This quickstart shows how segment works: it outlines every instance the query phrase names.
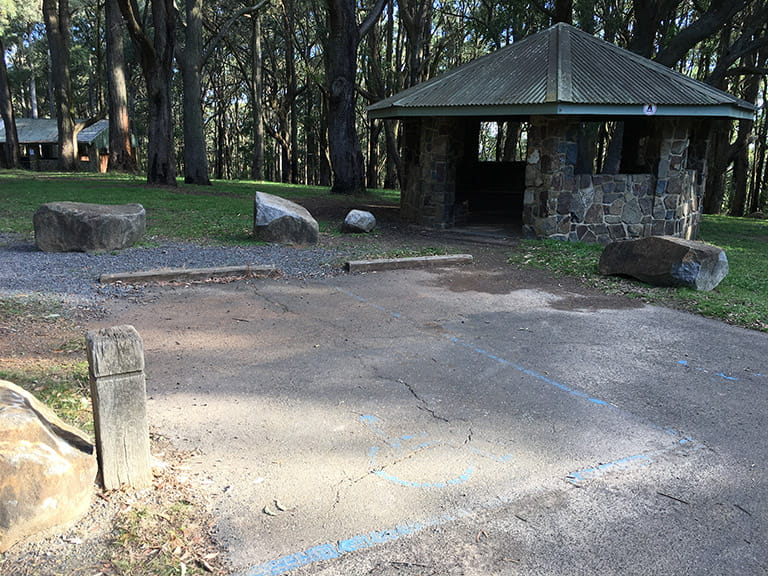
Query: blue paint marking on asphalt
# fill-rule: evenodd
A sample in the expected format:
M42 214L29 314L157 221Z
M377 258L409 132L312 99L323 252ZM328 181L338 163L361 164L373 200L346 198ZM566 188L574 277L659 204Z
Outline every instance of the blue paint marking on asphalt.
M552 386L577 397L582 398L594 404L602 406L609 405L606 401L592 397L585 392L574 389L532 370L526 368L518 364L495 355L483 349L474 346L461 340L457 337L451 336L449 340L464 347L495 361L503 365L511 367L525 374L533 377Z
M475 471L474 467L470 466L457 476L439 482L422 482L404 479L384 471L378 462L379 446L375 445L368 449L369 465L373 474L383 479L400 486L425 489L441 489L462 484L468 481ZM443 442L435 441L426 441L413 445L413 442L425 438L426 434L417 435L407 434L396 437L390 437L385 434L379 425L380 419L374 415L365 414L359 417L360 422L366 425L382 442L392 449L398 451L405 449L402 444L403 440L408 443L408 452L416 452L431 447L443 445ZM503 463L511 459L511 455L507 454L501 457L479 450L472 450L479 454L486 456Z
M472 515L469 511L461 509L452 514L445 514L422 522L408 523L402 523L393 528L356 535L333 543L326 543L255 566L242 574L242 576L278 576L308 565L337 558L345 554L360 551L377 545L396 541L404 537L410 536L427 528L442 525Z
M705 369L691 366L687 360L679 360L678 364L706 374L711 374L729 381L740 381L740 378L736 377L729 376L722 372L711 372ZM759 373L753 375L759 376L763 376Z
M606 463L602 463L597 466L584 469L573 472L567 475L568 481L573 484L577 484L615 470L628 468L632 466L647 466L653 463L653 457L660 455L685 445L692 444L693 440L687 437L681 439L672 446L653 451L648 453L631 455Z

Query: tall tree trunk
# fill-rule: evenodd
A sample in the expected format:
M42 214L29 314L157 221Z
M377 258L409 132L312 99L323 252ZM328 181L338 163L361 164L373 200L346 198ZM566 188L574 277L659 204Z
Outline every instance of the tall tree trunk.
M202 108L202 90L201 71L203 52L202 30L203 26L202 10L203 6L202 0L185 0L186 18L185 41L183 49L177 50L177 57L182 75L184 100L183 109L184 155L184 168L185 184L211 185L209 171Z
M174 146L171 101L171 83L173 75L173 63L176 20L176 11L172 0L153 0L151 9L154 34L151 40L141 26L138 5L135 0L117 0L140 60L147 88L149 109L147 165L147 183L154 184L176 186L176 167Z
M573 24L573 8L574 0L555 0L555 7L553 15L553 20L555 24L561 22L569 24Z
M70 16L68 0L43 0L43 13L49 46L58 131L59 163L59 168L64 171L74 171L78 168L77 147L75 127L75 121L72 108L72 90L69 63L70 35Z
M739 122L736 141L733 145L733 158L734 162L733 173L734 189L729 208L729 214L733 216L744 216L747 208L747 199L749 172L749 147L748 140L753 130L754 120L750 119L741 119ZM747 101L752 103L756 102L760 85L760 76L754 75L747 79L742 96ZM746 65L756 65L756 59L753 55L747 59Z
M327 54L329 101L328 134L330 157L333 174L333 184L330 192L348 194L365 193L364 161L356 128L355 105L355 86L357 66L357 52L360 39L375 23L382 11L386 0L379 0L362 25L358 26L356 20L356 2L352 0L327 0L328 8L329 36L326 48Z
M717 214L721 212L725 191L725 174L730 161L729 154L729 126L724 122L714 122L710 148L710 161L707 172L707 179L703 204L703 212L707 214Z
M31 75L29 81L29 114L30 118L36 119L39 117L38 108L38 102L36 84L36 80L34 76L35 75Z
M3 161L3 166L11 169L20 167L19 146L15 117L12 102L5 58L5 48L0 35L0 117L3 121L6 135L6 140L2 155L0 157Z
M124 51L123 31L122 20L117 0L107 0L105 9L106 31L107 82L108 86L109 130L110 143L109 148L109 169L128 172L136 172L137 164L131 139Z
M251 170L251 175L254 180L264 180L264 141L263 108L262 96L263 92L263 72L261 26L261 15L257 13L252 17L252 34L251 38L252 60L251 88L253 125L253 154Z
M768 154L768 113L764 110L762 116L762 124L756 142L754 157L753 176L751 190L750 206L749 211L751 213L758 212L761 208L765 197L768 197L768 190L765 189L768 184L766 180L766 157ZM764 89L763 92L764 97L768 95L768 90Z

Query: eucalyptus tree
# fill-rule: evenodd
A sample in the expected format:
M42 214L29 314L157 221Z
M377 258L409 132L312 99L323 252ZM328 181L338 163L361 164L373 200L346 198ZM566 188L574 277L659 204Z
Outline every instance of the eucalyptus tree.
M77 136L69 61L71 42L71 36L70 9L68 0L43 0L42 4L43 14L49 46L51 62L51 78L53 83L58 131L59 168L65 171L73 171L78 168L77 147Z
M171 90L177 14L173 0L152 0L150 9L151 23L146 25L136 0L118 0L118 4L139 59L146 85L148 100L148 126L147 181L151 184L176 186L176 165L174 145Z
M137 171L137 164L135 152L132 144L128 103L127 76L124 49L124 25L117 0L105 0L105 27L109 121L109 169L130 172Z
M329 94L328 140L333 179L331 191L335 193L353 194L365 192L365 182L364 163L356 126L355 95L358 47L361 40L370 30L382 13L387 0L377 0L376 4L371 8L362 23L358 24L355 0L326 0L328 11L328 28L329 34L325 46L327 69L327 86Z
M18 137L5 57L5 48L3 40L4 33L11 20L17 16L17 4L15 0L0 0L0 117L3 121L6 135L6 140L3 153L0 157L3 166L9 168L18 168L20 165Z

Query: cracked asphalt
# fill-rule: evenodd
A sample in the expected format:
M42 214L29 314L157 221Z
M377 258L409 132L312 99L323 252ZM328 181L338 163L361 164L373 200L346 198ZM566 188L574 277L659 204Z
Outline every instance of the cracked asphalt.
M522 286L512 269L467 268L424 271L394 271L312 280L254 280L224 284L155 289L142 304L115 303L102 325L133 324L145 340L150 424L180 448L192 452L188 472L209 494L219 537L227 551L233 574L391 575L440 574L757 574L768 573L766 408L768 404L768 336L678 312L551 286Z

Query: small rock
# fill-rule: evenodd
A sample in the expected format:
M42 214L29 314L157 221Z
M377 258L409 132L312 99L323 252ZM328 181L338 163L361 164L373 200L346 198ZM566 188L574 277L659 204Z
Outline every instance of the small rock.
M650 284L660 286L686 286L697 290L708 291L714 289L728 273L728 262L725 252L718 247L700 242L686 240L669 236L658 236L626 241L615 242L606 246L600 258L599 272L604 275L620 275L629 276Z
M263 241L293 244L316 244L319 239L319 227L317 222L305 208L295 203L280 197L265 193L257 192L254 201L254 236Z
M346 216L342 226L342 231L356 233L369 233L376 227L376 220L373 214L369 212L355 209L353 209Z
M63 422L51 411L25 390L7 381L0 380L0 496L0 553L5 552L17 542L39 532L77 520L88 511L92 497L98 467L94 446L83 432Z

